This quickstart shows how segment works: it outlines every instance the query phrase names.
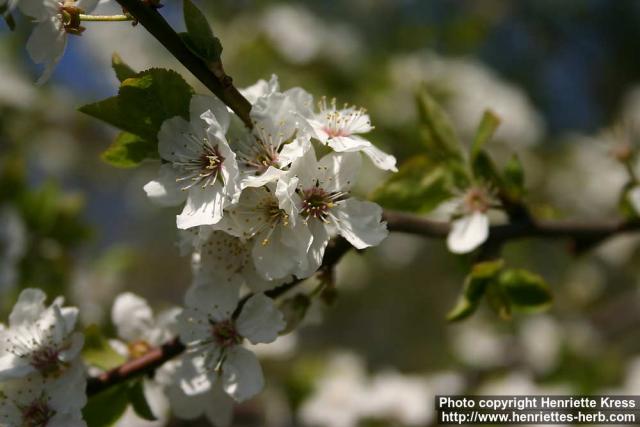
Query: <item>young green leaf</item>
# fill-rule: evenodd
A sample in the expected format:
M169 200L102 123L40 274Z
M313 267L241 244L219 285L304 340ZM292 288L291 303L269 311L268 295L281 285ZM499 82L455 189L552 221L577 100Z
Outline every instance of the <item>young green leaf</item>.
M524 174L524 170L519 158L515 153L504 167L502 175L503 189L510 199L515 200L521 199L525 192L524 183L525 183Z
M484 145L492 138L500 123L500 118L490 110L486 110L477 129L475 137L471 147L471 154L470 156L472 163L483 149Z
M87 404L82 411L84 419L88 427L108 427L112 426L121 418L128 406L129 402L128 384L127 383L112 387L90 398Z
M126 132L121 132L113 143L101 154L101 158L106 162L115 167L122 168L130 168L138 166L144 160L158 157L157 143L143 139L133 134Z
M552 294L548 285L542 277L526 270L520 269L510 269L502 272L499 277L498 281L501 289L514 307L529 310L538 310L547 308L552 301Z
M492 159L486 151L479 151L471 163L472 172L475 178L486 183L495 188L502 189L503 185L502 179Z
M219 39L215 36L205 16L195 4L190 0L183 0L183 9L185 22L187 30L186 34L181 34L182 39L193 52L208 63L219 61L222 50L222 46Z
M428 155L448 163L456 163L460 164L464 162L464 158L461 149L460 143L452 125L447 115L429 93L425 87L418 93L417 102L420 121L423 129L423 139L429 150Z
M447 320L452 321L459 321L473 314L477 308L487 288L496 278L504 266L504 262L501 258L497 260L486 261L475 264L467 277L466 277L463 291L458 301L454 307L447 315Z
M373 200L386 208L394 209L411 212L427 213L452 196L452 179L446 167L434 165L426 156L418 155L404 162L400 167L398 173L394 174L381 186L375 190L372 196Z
M136 380L129 386L128 393L129 401L136 414L145 420L149 421L153 421L157 420L153 413L151 409L144 393L143 380Z
M112 56L112 67L114 70L117 78L121 82L136 75L135 71L125 63L123 61L121 57L115 52Z

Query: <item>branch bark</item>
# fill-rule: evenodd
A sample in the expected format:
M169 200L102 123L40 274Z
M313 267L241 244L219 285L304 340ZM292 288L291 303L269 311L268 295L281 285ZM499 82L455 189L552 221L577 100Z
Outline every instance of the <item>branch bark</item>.
M498 246L508 241L526 238L569 239L580 245L593 246L608 238L621 233L640 230L640 221L618 222L613 221L589 222L565 221L528 221L522 222L491 226L489 239L483 246ZM90 397L114 385L142 375L149 374L184 351L185 347L177 338L139 358L135 359L89 380L87 386L87 393ZM446 239L450 227L448 223L429 220L412 214L385 210L384 217L390 231L407 233L430 238ZM344 238L338 237L329 243L320 269L333 268L352 247ZM299 278L266 292L266 295L272 298L278 298L304 281Z
M190 50L175 31L155 8L139 0L116 0L122 7L153 36L200 81L223 102L234 111L248 128L253 126L250 116L251 105L247 99L243 97L232 83L232 79L226 74L215 73L207 64ZM221 70L223 66L219 63L217 69Z

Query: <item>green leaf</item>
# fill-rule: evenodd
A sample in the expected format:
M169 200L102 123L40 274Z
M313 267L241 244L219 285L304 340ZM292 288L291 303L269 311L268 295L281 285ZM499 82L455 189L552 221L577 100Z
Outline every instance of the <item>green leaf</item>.
M129 78L133 78L137 73L133 69L123 62L122 58L115 52L112 56L112 66L119 81L121 82Z
M157 143L147 140L141 138L136 135L126 132L122 132L117 137L115 141L101 155L102 159L113 166L121 168L129 168L138 166L143 160L158 157Z
M499 172L492 159L486 151L480 151L473 160L471 166L474 177L479 180L484 182L489 185L500 189L504 186Z
M547 308L552 303L552 294L548 285L542 277L526 270L520 269L510 269L502 272L499 277L498 282L501 289L514 307L530 310L538 310Z
M294 296L283 301L280 307L281 312L283 313L286 325L285 329L279 334L285 335L293 331L304 319L308 309L311 305L311 300L306 294L299 293Z
M129 400L136 414L145 420L149 421L153 421L157 420L152 411L144 393L143 380L138 380L133 382L130 386L128 392L129 396Z
M425 156L420 155L411 158L400 166L398 173L394 174L380 187L373 193L372 199L383 207L410 212L426 213L434 209L441 203L452 196L451 188L453 187L452 178L446 167L436 165Z
M107 340L102 334L99 327L96 325L89 325L84 332L85 341L82 353L83 360L89 365L98 367L104 369L110 369L119 365L125 362L126 358L116 352L109 344Z
M429 150L428 154L432 157L444 162L451 164L464 164L464 159L460 144L453 127L447 115L431 96L425 87L418 94L417 101L423 139Z
M87 404L82 411L84 419L88 427L108 427L114 425L122 416L128 406L129 402L128 384L127 383L112 387L90 398Z
M215 36L205 16L194 4L191 0L184 0L183 5L184 17L187 30L187 35L180 35L189 48L197 55L207 62L214 62L219 61L222 50L222 46L219 39Z
M157 135L163 122L177 116L189 120L189 104L194 91L177 72L163 69L150 69L123 80L118 95L99 102L83 106L79 110L84 113L104 121L126 132L128 134L119 134L117 141L102 155L105 160L120 167L134 167L145 158L157 158ZM121 76L125 76L128 72L120 69Z
M475 137L471 147L471 161L473 161L483 149L484 145L491 139L500 123L500 118L490 110L486 110L477 129Z
M525 192L524 183L525 183L524 174L524 170L519 158L515 153L506 164L503 170L502 179L503 189L510 199L515 200L521 199Z
M463 292L455 306L447 315L447 320L452 321L462 320L475 312L487 288L497 276L504 266L504 260L494 260L481 262L474 265L471 271L465 280Z

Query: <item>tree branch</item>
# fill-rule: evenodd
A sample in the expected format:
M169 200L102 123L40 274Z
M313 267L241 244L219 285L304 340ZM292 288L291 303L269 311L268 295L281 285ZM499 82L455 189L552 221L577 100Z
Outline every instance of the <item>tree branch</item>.
M221 64L216 64L216 72L186 46L180 37L155 8L139 0L117 0L124 10L143 26L153 36L200 81L224 103L234 111L248 128L253 126L250 116L251 105L232 84L232 80L228 75L219 72L222 68Z
M640 221L616 222L607 221L595 222L559 221L528 221L522 222L491 226L489 239L483 246L497 247L507 241L524 238L569 239L584 247L591 247L610 237L621 233L640 230ZM87 386L87 393L90 397L112 386L141 375L149 374L185 350L185 346L176 338L171 341L139 358L135 359L89 380ZM450 229L449 223L433 221L411 214L386 210L383 217L387 222L389 230L393 232L402 232L432 238L445 239ZM344 238L339 237L332 240L326 250L321 268L333 268L352 247ZM304 281L303 279L296 279L290 282L266 292L266 295L274 299L281 296ZM248 296L242 300L241 304L247 300Z

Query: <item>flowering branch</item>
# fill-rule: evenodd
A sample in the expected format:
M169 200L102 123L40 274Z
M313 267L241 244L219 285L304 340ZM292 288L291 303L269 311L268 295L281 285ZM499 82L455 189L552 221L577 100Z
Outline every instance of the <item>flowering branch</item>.
M565 239L573 240L577 248L587 248L597 244L608 238L621 233L640 230L640 221L611 221L589 222L567 221L529 221L492 226L489 238L482 247L492 247L499 246L508 241L526 238ZM148 374L183 352L186 347L176 338L140 357L134 359L100 375L89 379L87 386L87 395L94 395L110 387L138 376ZM449 223L429 220L412 214L386 210L384 216L390 231L407 233L432 238L445 239L450 229ZM352 247L344 238L339 237L331 241L326 251L320 270L333 268ZM297 279L266 292L270 298L278 298L304 281ZM242 300L240 304L244 303L251 295Z
M154 7L146 2L138 0L116 0L126 11L130 15L146 29L179 61L214 94L237 114L247 127L252 127L252 122L249 113L251 109L251 104L240 93L232 83L232 79L222 71L221 63L207 64L187 47L181 38Z

